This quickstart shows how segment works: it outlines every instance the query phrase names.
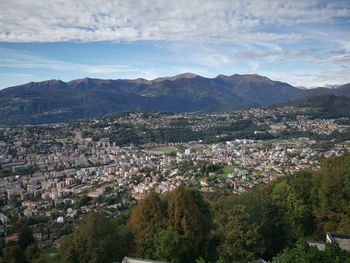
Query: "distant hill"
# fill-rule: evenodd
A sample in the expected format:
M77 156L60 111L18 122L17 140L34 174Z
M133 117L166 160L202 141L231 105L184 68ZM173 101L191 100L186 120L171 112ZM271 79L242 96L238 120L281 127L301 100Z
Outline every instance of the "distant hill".
M343 96L350 97L350 83L337 87L334 91L334 94L339 96Z
M100 116L110 112L125 111L158 111L181 112L203 112L236 110L245 108L266 106L312 96L323 94L349 95L349 84L333 89L322 88L310 90L303 90L292 86L286 83L272 80L266 77L252 74L227 76L221 75L214 78L207 78L191 73L185 73L177 76L160 78L153 80L140 79L129 80L125 79L107 80L86 78L65 82L58 80L51 80L40 82L33 82L0 90L0 125L5 126L28 124L38 124L59 122L81 118Z
M306 107L310 107L316 109L317 109L317 113L321 116L325 118L331 118L350 117L350 96L339 96L332 94L326 94L319 96L311 97L288 103L291 105ZM337 94L343 94L343 91L341 91Z

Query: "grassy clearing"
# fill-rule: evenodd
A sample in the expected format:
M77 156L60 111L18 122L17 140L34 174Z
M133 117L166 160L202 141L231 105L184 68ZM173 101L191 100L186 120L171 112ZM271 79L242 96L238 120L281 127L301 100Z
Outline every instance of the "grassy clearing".
M170 153L174 153L175 151L175 153L179 150L175 147L169 146L165 147L162 147L155 149L155 151L165 153L165 154Z
M202 152L202 151L207 149L207 147L205 146L196 146L198 147L193 147L193 151L196 152Z
M228 165L226 166L220 170L218 174L217 175L218 177L227 178L228 174L234 172L235 170L234 166L230 165Z

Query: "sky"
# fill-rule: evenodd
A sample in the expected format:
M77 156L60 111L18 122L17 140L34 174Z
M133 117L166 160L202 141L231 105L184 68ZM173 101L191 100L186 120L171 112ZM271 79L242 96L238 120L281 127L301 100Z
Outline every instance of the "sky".
M314 87L332 84L344 84L350 82L350 0L205 0L28 0L0 0L0 89L33 81L41 81L51 79L60 79L64 81L87 77L106 79L144 78L151 79L163 76L171 76L187 72L191 72L207 77L214 77L220 74L230 75L237 74L257 74L266 76L272 79L287 82L295 86Z

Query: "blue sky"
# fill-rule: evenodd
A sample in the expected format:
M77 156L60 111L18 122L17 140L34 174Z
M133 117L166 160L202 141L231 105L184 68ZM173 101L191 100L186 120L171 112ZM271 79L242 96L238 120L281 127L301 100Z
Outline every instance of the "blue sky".
M350 1L300 0L295 1L275 0L179 0L175 1L153 0L130 0L126 1L90 0L81 1L73 0L48 1L44 0L1 0L0 5L0 88L36 81L51 79L69 80L86 77L116 79L141 77L151 79L162 76L169 76L187 72L192 72L207 77L214 77L219 74L231 75L236 74L255 73L298 86L314 87L330 84L350 83Z

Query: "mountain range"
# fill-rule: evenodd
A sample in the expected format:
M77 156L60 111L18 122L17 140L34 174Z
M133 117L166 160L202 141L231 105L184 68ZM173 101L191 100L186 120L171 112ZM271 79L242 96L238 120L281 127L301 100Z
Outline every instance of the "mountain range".
M82 118L100 116L111 112L124 111L156 111L179 112L207 112L237 110L252 107L263 107L305 98L310 96L329 95L345 96L350 97L350 84L343 85L332 89L322 87L308 90L295 87L287 83L272 80L266 77L253 74L240 75L236 74L231 76L219 75L214 78L207 78L191 73L186 73L171 77L165 77L149 80L140 78L131 80L125 79L109 80L86 78L64 82L60 80L50 80L39 82L33 82L0 90L0 126L10 126L28 124L39 124L59 122Z

